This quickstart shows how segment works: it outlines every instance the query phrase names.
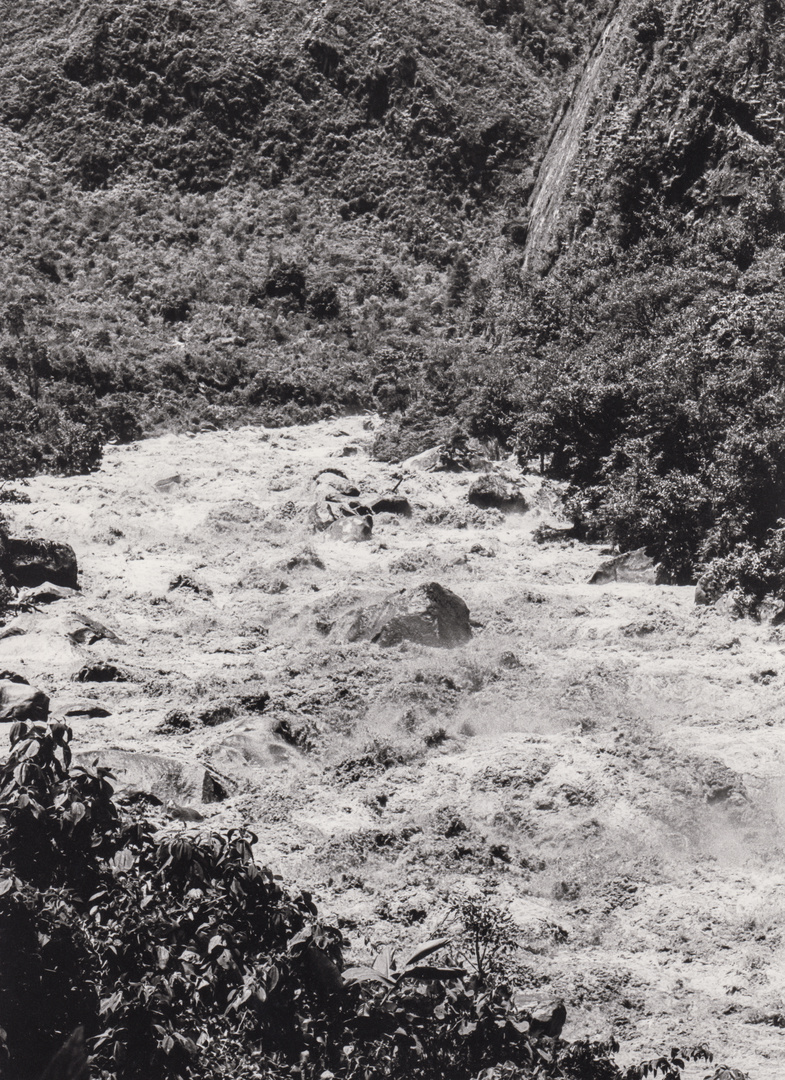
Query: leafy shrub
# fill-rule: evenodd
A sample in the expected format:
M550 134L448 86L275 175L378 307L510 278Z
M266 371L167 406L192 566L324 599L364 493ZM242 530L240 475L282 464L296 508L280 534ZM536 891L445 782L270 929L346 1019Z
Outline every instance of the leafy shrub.
M301 267L295 264L282 263L272 270L265 284L264 290L266 297L285 298L297 304L301 308L305 305L307 291L305 273Z
M325 283L316 285L309 290L307 303L308 309L317 319L336 319L340 314L340 301L337 288L333 284Z
M341 935L318 925L315 908L306 895L289 897L269 872L255 865L250 851L254 837L242 831L154 839L152 825L141 818L123 817L114 803L106 770L72 765L68 727L19 724L11 730L12 754L0 771L0 852L5 873L0 881L0 924L6 937L0 1007L13 1076L39 1069L73 1026L85 1024L97 1065L126 1077L193 1075L200 1045L245 1031L265 1032L268 1052L282 1055L308 1041L294 1002L307 1010L326 993L324 980L305 985L302 974L311 962L334 971ZM262 1007L274 990L276 994L266 1012Z
M486 985L489 981L496 981L505 971L510 954L516 943L516 935L511 916L484 897L467 897L453 905L453 914L458 919L461 929L460 945L462 958L472 969L480 985Z
M764 545L759 549L749 543L738 545L731 553L710 562L706 571L700 579L701 589L708 600L712 601L726 593L733 592L738 609L749 614L754 614L765 597L785 599L785 523L781 523L778 527L770 532Z

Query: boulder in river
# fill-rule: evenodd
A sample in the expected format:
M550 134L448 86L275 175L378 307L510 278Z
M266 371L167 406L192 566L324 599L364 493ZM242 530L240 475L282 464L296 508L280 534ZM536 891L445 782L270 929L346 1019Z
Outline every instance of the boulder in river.
M62 599L66 599L76 594L76 590L62 585L57 585L47 581L37 586L30 588L24 588L19 591L18 601L23 604L48 604Z
M524 512L527 508L527 502L518 486L493 473L486 473L478 478L469 488L468 497L469 503L482 509L496 508L503 512Z
M328 536L346 542L360 542L370 540L372 533L372 520L370 516L353 514L349 516L343 516L335 520L328 529Z
M97 760L98 765L109 768L115 780L115 786L129 791L144 793L165 804L170 800L176 802L215 801L215 789L210 785L213 778L218 782L221 791L226 791L224 778L214 777L213 772L196 763L184 761L158 754L121 749L103 749L96 751L84 751L74 755L79 764L91 766Z
M49 697L40 690L30 685L23 677L10 672L1 672L0 677L0 722L11 723L24 720L37 721L46 721L49 711Z
M391 646L406 640L433 647L453 647L464 644L471 639L472 633L468 606L459 596L434 581L411 589L404 589L391 595L379 605L354 613L350 621L347 634L350 641L367 640L382 646Z
M103 661L99 661L82 666L72 677L74 682L123 682L128 681L128 675L114 664Z
M603 563L590 579L589 584L604 584L612 582L618 582L648 584L665 584L668 580L668 575L661 566L657 564L653 558L647 554L645 548L640 548L615 557Z
M10 538L7 542L4 569L10 583L18 587L35 587L48 582L52 584L74 589L78 589L78 568L75 552L68 544L42 539L28 539Z

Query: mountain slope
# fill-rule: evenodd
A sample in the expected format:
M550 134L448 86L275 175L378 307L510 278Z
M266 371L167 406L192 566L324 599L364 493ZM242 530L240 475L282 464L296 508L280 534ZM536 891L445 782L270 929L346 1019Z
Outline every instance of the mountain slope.
M785 236L782 10L775 2L558 2L442 0L438 3L210 4L204 0L4 5L0 53L3 299L0 472L90 469L106 436L123 440L174 426L223 426L253 417L280 424L373 407L391 416L376 451L388 460L467 434L496 439L576 485L576 527L624 546L648 545L678 581L692 580L712 565L717 590L738 584L751 607L782 578L780 521L785 510L785 456L779 422L785 396L782 373Z
M458 2L341 4L209 3L205 0L82 3L0 5L0 143L3 304L5 395L20 454L4 454L4 471L87 467L98 448L79 449L94 430L121 438L162 425L205 422L222 425L243 414L294 419L371 403L374 380L395 355L464 333L458 302L471 282L473 265L490 237L498 236L507 201L521 202L533 180L533 162L564 76L562 65L516 49L505 28L485 24L474 6ZM79 437L66 438L56 417L79 404ZM35 419L29 436L15 417L20 411Z
M627 546L646 545L666 561L676 579L689 581L711 564L717 590L737 585L752 606L770 588L781 592L783 567L778 547L785 502L785 455L776 418L783 406L782 340L785 122L780 105L785 84L784 15L778 4L644 2L618 6L599 51L593 55L546 153L533 196L525 253L501 258L492 317L495 331L515 358L519 447L549 460L553 474L577 484L576 519L583 528Z

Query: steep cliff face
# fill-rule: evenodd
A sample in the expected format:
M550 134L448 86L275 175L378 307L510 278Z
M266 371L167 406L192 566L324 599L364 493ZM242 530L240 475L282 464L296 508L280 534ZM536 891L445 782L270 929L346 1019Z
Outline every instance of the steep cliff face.
M635 4L634 0L618 0L598 40L581 69L572 92L565 102L548 144L547 151L539 167L536 184L527 211L528 232L525 250L524 269L545 272L557 254L561 242L563 222L579 157L584 150L584 138L598 100L605 91L608 79L612 79L626 45L630 16Z
M744 5L723 0L701 5L679 0L621 0L611 15L597 47L589 57L544 157L530 205L530 221L525 267L545 271L560 253L575 244L593 246L610 236L623 250L671 225L696 237L709 220L734 218L754 201L763 204L777 198L771 187L781 182L785 127L782 104L785 79L782 37L784 22L781 4L760 0Z
M577 484L576 513L586 528L630 548L646 545L663 556L679 579L688 580L718 558L721 578L753 596L782 587L785 564L779 548L785 509L785 448L776 416L785 402L784 336L785 184L785 17L782 4L640 0L616 6L544 153L532 197L525 249L504 254L498 267L494 329L513 356L517 395L517 440L523 452L542 454L554 474Z

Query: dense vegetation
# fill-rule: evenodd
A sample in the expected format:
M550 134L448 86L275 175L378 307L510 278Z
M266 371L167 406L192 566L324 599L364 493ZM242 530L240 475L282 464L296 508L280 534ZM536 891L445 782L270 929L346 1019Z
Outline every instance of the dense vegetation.
M781 103L785 79L782 8L777 4L681 5L677 20L672 4L637 4L621 66L598 92L595 117L574 168L571 193L562 210L562 252L551 253L552 269L542 280L522 279L503 291L501 320L521 371L517 385L524 400L516 434L523 453L549 453L552 471L576 484L576 515L589 531L609 535L625 548L647 544L682 581L713 560L728 560L741 543L770 550L766 559L778 575L783 569L777 543L770 543L785 513L785 453L780 420L785 400L782 321L785 218Z
M384 948L370 965L344 968L341 930L321 922L311 896L290 894L271 872L255 863L250 832L156 831L137 792L136 805L118 805L106 769L73 765L67 726L18 723L12 728L10 757L0 766L0 1021L0 1071L9 1080L36 1079L73 1029L83 1027L94 1075L129 1080L223 1076L297 1080L379 1078L519 1080L550 1077L578 1080L634 1080L647 1075L679 1080L686 1055L678 1051L623 1071L614 1061L615 1046L560 1040L564 1015L534 1019L517 1005L502 960L511 936L502 914L474 901L461 907L464 949L444 938L428 942L397 961L393 948ZM436 960L446 950L458 948L463 965ZM686 1056L709 1059L700 1047Z
M316 11L306 0L215 4L206 0L67 0L47 6L0 3L0 218L2 229L0 320L0 472L7 477L42 469L74 472L93 467L106 437L124 440L169 426L310 420L344 409L378 408L391 418L378 452L397 458L433 442L471 434L497 438L575 485L574 516L584 533L651 548L681 581L720 559L717 580L735 581L731 557L742 543L773 582L781 571L771 537L783 512L782 384L783 196L783 14L779 3L570 0L479 0L335 2ZM570 99L585 60L616 10L624 14L611 64L595 88L560 211L553 247L530 258L525 210L554 124Z

